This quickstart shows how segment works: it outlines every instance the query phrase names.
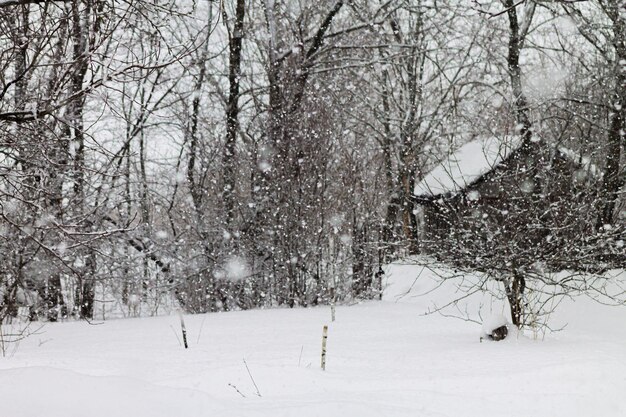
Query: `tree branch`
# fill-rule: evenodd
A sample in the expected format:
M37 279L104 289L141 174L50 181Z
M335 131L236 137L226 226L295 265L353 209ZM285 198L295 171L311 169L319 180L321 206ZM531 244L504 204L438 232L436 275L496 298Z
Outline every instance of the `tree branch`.
M0 8L8 7L13 6L20 5L39 4L53 2L69 2L72 0L0 0Z

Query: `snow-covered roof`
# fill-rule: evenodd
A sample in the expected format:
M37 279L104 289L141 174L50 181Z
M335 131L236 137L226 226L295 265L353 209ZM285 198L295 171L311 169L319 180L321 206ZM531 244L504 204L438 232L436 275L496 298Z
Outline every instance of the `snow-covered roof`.
M414 195L418 197L435 197L441 195L458 193L475 182L507 158L522 145L522 138L518 136L505 136L503 137L483 137L477 138L465 144L451 154L420 181L415 185Z

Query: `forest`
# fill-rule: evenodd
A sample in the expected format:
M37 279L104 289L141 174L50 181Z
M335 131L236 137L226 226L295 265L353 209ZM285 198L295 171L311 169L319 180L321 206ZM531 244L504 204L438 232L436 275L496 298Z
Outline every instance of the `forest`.
M621 0L225 0L1 0L0 9L0 320L21 316L41 321L159 315L178 309L191 313L343 303L382 297L384 264L416 255L464 272L481 272L509 302L513 322L520 328L544 312L550 297L581 292L623 303L624 291L609 291L605 272L626 267L626 4ZM513 137L527 157L513 157L496 197L481 202L483 210L498 208L498 216L469 209L479 192L454 189L418 194L421 184L456 152L477 139ZM563 161L562 181L556 186L557 161ZM436 218L428 214L436 206L449 215ZM484 280L466 290L485 291ZM503 208L506 197L516 201Z

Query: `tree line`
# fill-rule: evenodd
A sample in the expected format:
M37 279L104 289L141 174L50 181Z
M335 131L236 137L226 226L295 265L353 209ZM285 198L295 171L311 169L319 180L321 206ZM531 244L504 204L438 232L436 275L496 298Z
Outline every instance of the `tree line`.
M176 305L191 313L275 306L307 306L342 299L378 297L380 270L385 263L424 250L423 220L413 198L413 186L451 151L474 137L512 134L566 148L597 166L602 179L593 203L584 207L597 233L575 244L577 254L610 247L607 268L623 265L626 104L626 17L622 0L558 1L470 0L337 0L319 3L294 0L81 0L59 1L16 0L0 2L0 271L1 317L13 316L24 306L32 319L57 320L68 315L88 319L115 314L153 314ZM589 269L581 263L567 267Z

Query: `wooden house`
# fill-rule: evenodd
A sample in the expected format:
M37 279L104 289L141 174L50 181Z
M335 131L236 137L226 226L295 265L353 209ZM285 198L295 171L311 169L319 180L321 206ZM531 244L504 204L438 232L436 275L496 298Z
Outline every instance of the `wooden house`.
M592 208L593 198L590 184L601 178L594 165L571 150L547 145L541 142L524 143L519 136L477 138L465 144L442 161L414 186L414 200L421 208L420 247L422 251L466 264L480 263L481 258L498 255L513 258L520 256L532 257L533 248L552 246L564 245L567 239L592 231L595 212ZM532 259L520 260L531 263Z

